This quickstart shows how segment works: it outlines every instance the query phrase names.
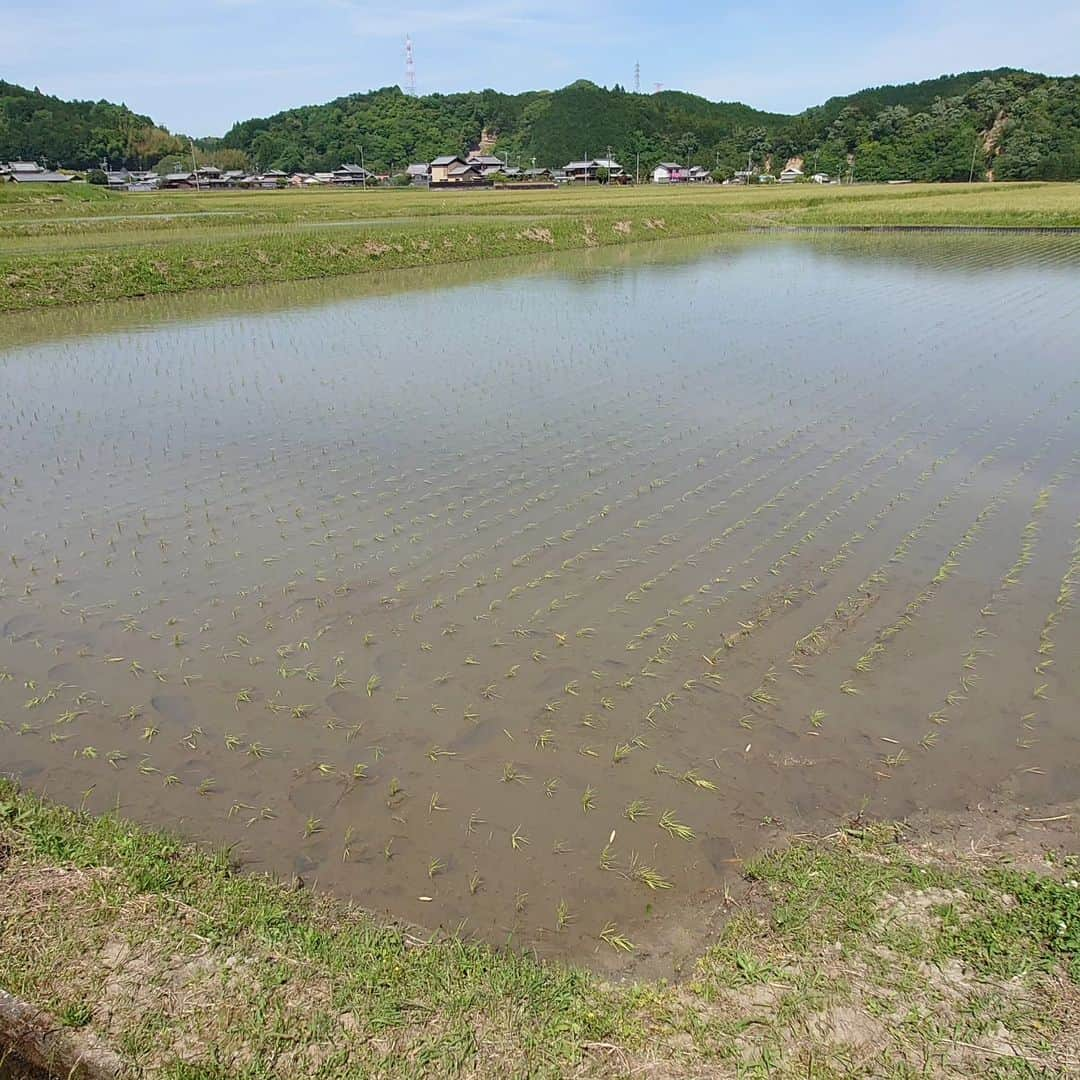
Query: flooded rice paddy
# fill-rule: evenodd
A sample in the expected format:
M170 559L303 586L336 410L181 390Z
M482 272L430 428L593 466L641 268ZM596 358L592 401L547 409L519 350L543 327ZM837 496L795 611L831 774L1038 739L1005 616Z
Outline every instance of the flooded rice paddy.
M235 846L246 862L349 896L370 909L559 956L665 951L739 877L739 860L784 835L858 812L896 817L1002 795L1033 808L1076 793L1080 770L1080 616L1075 597L1080 570L1080 242L1075 238L838 237L659 245L492 268L464 268L39 315L8 323L0 356L0 766L40 792Z

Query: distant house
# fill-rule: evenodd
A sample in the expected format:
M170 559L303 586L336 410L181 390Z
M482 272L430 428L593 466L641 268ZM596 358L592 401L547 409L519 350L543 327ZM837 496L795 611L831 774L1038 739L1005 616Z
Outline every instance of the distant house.
M483 168L469 163L457 163L449 167L447 174L447 180L452 183L467 183L479 181L484 178L485 172Z
M710 183L714 180L711 171L707 168L700 165L696 165L689 168L687 178L690 182L701 183Z
M828 184L832 182L828 173L818 172L811 176L811 182L819 184Z
M9 162L5 170L5 177L12 182L19 183L65 183L73 180L71 175L48 170L36 162L15 161Z
M686 182L689 178L689 169L679 164L671 162L662 162L653 169L651 176L653 183L675 183Z
M43 166L36 162L22 161L12 161L5 163L0 163L0 175L9 176L15 172L27 173L45 171Z
M287 174L280 170L271 169L255 176L246 178L245 182L246 186L269 190L275 189L287 185L288 179Z
M175 190L180 189L194 189L196 186L196 177L194 173L188 172L167 173L161 180L161 187L165 189Z
M780 183L793 183L803 180L804 174L802 170L793 166L789 166L780 173L779 180Z
M130 180L125 189L129 192L149 192L158 190L160 183L160 178L157 173L150 171L136 171L129 173Z
M552 174L551 170L537 167L527 169L523 170L522 177L527 180L541 180L551 178Z
M407 166L406 173L411 183L418 186L427 185L430 180L430 166L426 163L414 163Z
M724 182L737 185L749 184L757 174L750 170L743 170L735 172L729 181Z
M466 163L480 168L482 172L487 171L504 171L506 167L506 162L496 156L483 154L478 152L474 152L469 154L466 159Z
M375 174L365 168L355 164L343 164L333 172L333 185L338 186L342 185L347 186L365 185L376 180Z
M452 167L462 166L466 164L464 159L456 155L441 155L429 163L429 175L431 183L446 183L449 179L449 172Z
M159 179L158 175L151 171L136 171L121 169L119 170L104 170L109 190L121 191L149 191L154 190L158 187Z
M429 182L432 186L458 184L477 184L484 180L483 166L468 161L456 155L443 155L433 160L430 164L430 178Z
M593 159L586 161L576 161L568 163L563 170L569 180L588 182L590 180L596 181L597 171L605 168L609 179L621 177L624 171L622 166L612 159Z

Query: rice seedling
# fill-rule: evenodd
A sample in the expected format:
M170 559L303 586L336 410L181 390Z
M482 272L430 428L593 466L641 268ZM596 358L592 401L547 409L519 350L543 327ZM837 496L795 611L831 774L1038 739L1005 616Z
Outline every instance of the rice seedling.
M637 947L618 931L617 925L610 921L604 925L599 934L600 940L607 944L617 952L632 952Z
M501 782L506 783L523 783L532 778L519 770L515 764L511 762L506 762L502 768Z
M701 777L695 770L688 770L679 777L681 781L703 790L712 791L717 791L718 789L716 784L706 778Z
M446 865L444 861L437 857L429 860L427 867L427 875L429 879L433 879L440 874L446 869Z
M513 831L510 838L512 850L517 851L530 844L529 838L522 833L520 824Z
M372 697L375 693L382 685L380 677L376 674L372 674L367 681L366 686L366 691L368 698Z
M564 899L560 899L556 907L556 931L560 932L567 926L574 922L576 917L570 910Z
M673 837L689 842L695 839L695 832L688 826L675 818L673 811L668 810L663 812L657 822L660 828Z
M673 888L673 883L661 875L652 867L642 862L636 853L632 853L625 875L628 879L644 885L651 890L665 890Z
M582 796L581 801L583 811L587 813L594 809L596 805L596 791L591 786L587 786Z

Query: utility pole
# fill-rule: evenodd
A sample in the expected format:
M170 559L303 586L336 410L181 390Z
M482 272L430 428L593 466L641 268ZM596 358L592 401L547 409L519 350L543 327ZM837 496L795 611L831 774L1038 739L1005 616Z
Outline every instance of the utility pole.
M195 181L196 191L200 190L194 144L192 140L189 140L189 143L193 166L193 174Z
M640 150L636 150L635 182L635 186L640 184Z
M971 166L969 174L969 184L973 182L973 178L979 141L979 137L976 133L972 156Z
M366 167L364 161L364 151L362 145L360 148L360 152L362 175L362 185L364 190L366 190L366 175L367 177Z

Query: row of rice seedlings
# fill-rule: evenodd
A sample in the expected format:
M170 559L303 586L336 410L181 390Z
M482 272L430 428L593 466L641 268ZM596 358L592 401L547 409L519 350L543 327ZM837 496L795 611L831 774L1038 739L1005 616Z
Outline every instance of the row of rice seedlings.
M802 658L809 658L822 655L828 648L837 627L848 625L871 605L875 589L881 589L888 581L889 568L904 562L915 543L924 536L942 515L970 486L978 473L993 463L1007 444L1001 444L984 456L905 534L888 559L869 574L836 608L832 616L798 639L793 647L789 663L799 664ZM914 484L899 496L897 500L908 501L916 491L927 484L936 474L941 463L936 460L919 475ZM878 513L868 526L876 529L882 517L892 509L896 502L892 502ZM1021 424L1021 429L1035 422L1042 413L1042 409L1035 409ZM981 430L988 430L988 422Z
M979 609L984 618L994 618L997 613L996 607L1021 580L1023 570L1033 560L1039 529L1039 520L1049 504L1052 493L1068 475L1064 471L1055 474L1037 494L1031 511L1032 517L1021 531L1018 556L990 591L987 601ZM972 635L970 646L963 657L957 684L947 692L940 706L930 712L928 718L937 727L949 723L949 710L964 705L979 676L978 669L980 660L993 655L982 645L992 632L984 625L976 628ZM932 748L938 744L938 732L931 728L919 742L924 751ZM1034 717L1030 712L1021 721L1026 727ZM1027 742L1022 738L1020 742L1021 748L1027 748ZM1038 698L1038 686L1033 695Z
M897 620L879 632L878 638L856 662L855 669L860 674L870 672L884 654L890 641L912 624L925 605L931 602L939 594L941 587L955 572L960 563L961 556L979 537L988 523L997 514L1019 482L1049 451L1050 447L1062 434L1058 431L1050 436L1041 446L982 508L960 538L947 553L926 587L908 603ZM1025 528L1021 541L1021 552L1017 564L1006 573L1002 586L1018 579L1017 575L1029 559L1038 522L1032 522Z

